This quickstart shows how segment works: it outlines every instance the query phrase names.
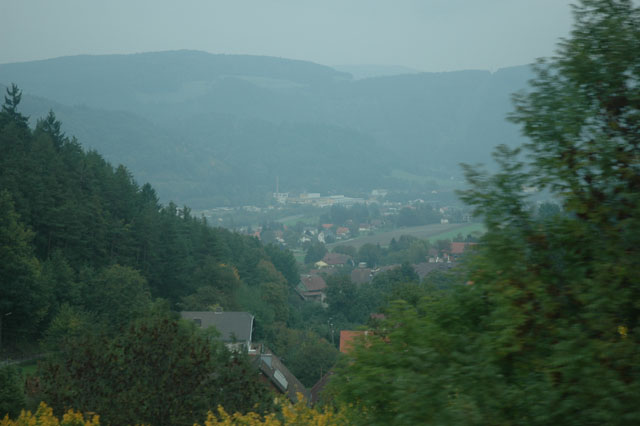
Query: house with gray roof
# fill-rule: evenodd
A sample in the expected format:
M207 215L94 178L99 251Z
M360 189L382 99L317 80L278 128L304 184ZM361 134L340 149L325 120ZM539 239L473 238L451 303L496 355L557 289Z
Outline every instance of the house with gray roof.
M202 311L183 311L180 316L186 320L194 322L198 327L203 328L215 327L220 333L220 339L230 350L239 351L245 348L251 353L252 347L252 336L254 320L254 316L247 312L224 312Z

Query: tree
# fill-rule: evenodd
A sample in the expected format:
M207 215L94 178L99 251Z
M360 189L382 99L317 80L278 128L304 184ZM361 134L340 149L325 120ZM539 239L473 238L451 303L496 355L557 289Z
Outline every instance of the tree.
M46 134L50 137L56 150L60 150L63 144L68 141L61 129L61 123L56 117L53 111L50 110L46 118L42 119L38 119L35 132L41 131Z
M475 213L485 216L486 233L468 267L466 283L424 298L416 308L400 301L389 312L389 320L378 330L379 337L360 347L335 382L343 399L362 409L364 424L508 424L517 425L576 424L628 424L640 422L640 303L640 288L636 265L640 263L640 11L630 0L583 0L574 8L575 23L571 38L560 43L556 58L538 63L530 92L515 96L516 111L511 117L530 140L521 150L499 146L495 155L501 170L493 176L465 166L471 189L461 193L463 200L475 207ZM564 214L535 217L525 187L546 189L561 202ZM528 153L528 162L518 159L522 150Z
M284 249L272 244L267 244L264 248L274 266L286 279L290 287L294 287L299 283L300 279L297 263L293 254L290 250Z
M135 319L144 315L151 306L151 298L146 281L139 273L131 268L118 265L113 265L103 270L94 278L90 281L87 290L86 307L113 330L118 330Z
M70 407L84 411L98 412L107 424L192 424L209 410L220 405L231 411L249 411L257 404L260 411L269 407L268 394L265 387L258 380L258 376L244 355L232 356L220 342L203 334L191 324L179 322L163 312L159 312L132 324L120 335L110 339L99 335L85 335L78 339L69 340L63 350L41 364L39 374L44 398L59 413Z
M0 191L0 260L0 315L0 349L4 340L14 340L24 333L30 334L35 332L37 326L47 313L48 309L47 295L40 279L40 265L34 255L31 243L34 234L24 227L14 209L14 205L9 193L5 191Z
M320 242L314 241L310 245L307 249L304 260L305 263L308 264L316 262L322 259L327 252L327 250L324 244Z
M332 253L338 253L345 254L352 257L354 260L357 256L357 250L354 246L348 245L341 245L337 246L332 249Z
M12 122L22 129L28 129L28 118L18 112L17 108L21 101L22 91L18 89L17 85L12 83L10 88L6 88L6 94L4 98L5 101L0 114L0 127L2 127L5 123Z
M358 262L366 262L369 267L372 268L376 267L381 259L383 254L383 251L379 245L375 245L371 243L366 243L359 248L358 253Z
M22 378L18 369L13 366L0 366L0 416L4 417L6 415L13 416L17 416L25 406L25 401L24 390L22 384Z

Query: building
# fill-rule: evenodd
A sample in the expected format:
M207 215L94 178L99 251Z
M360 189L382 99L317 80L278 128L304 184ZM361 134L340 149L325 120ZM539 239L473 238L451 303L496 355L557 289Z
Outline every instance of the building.
M201 311L184 311L180 313L182 318L193 322L199 327L205 329L213 327L218 330L220 334L219 338L230 350L235 351L247 350L250 354L254 349L252 346L252 336L254 321L254 316L247 312L223 312Z

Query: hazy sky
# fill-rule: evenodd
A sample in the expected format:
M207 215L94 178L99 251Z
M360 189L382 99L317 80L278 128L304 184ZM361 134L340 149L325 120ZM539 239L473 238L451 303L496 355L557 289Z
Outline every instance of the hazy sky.
M214 53L266 55L306 60L328 65L372 64L405 66L426 71L440 71L464 69L493 69L532 62L537 57L553 55L557 38L567 36L571 27L570 0L226 0L0 0L0 63L30 60L80 54L127 53L181 49L196 49Z

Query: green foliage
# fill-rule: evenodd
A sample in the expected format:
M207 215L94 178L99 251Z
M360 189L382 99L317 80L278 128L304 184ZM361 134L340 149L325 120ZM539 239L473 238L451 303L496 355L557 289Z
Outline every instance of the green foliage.
M314 241L307 247L304 260L305 264L311 264L316 262L322 259L327 252L327 250L324 244L318 241Z
M25 406L25 398L23 386L23 378L18 369L12 366L2 366L0 369L0 417L4 417L6 415L13 417L18 415Z
M137 271L131 268L118 265L114 265L104 269L89 282L86 289L86 309L96 315L97 319L113 330L117 330L146 313L152 303L146 281Z
M361 246L358 250L358 262L366 262L369 267L373 268L377 266L383 254L383 251L379 245L375 245L370 243L368 243Z
M332 249L332 253L336 253L345 254L350 256L355 259L357 258L357 250L354 246L348 245L341 245L337 246Z
M59 111L67 132L89 143L107 157L126 164L137 175L152 181L165 201L178 199L202 210L217 205L244 205L267 200L266 193L272 193L277 175L282 190L322 192L343 188L346 194L362 193L375 187L417 191L451 185L450 173L460 161L489 160L489 149L498 142L518 140L518 130L501 119L509 109L509 93L522 88L531 74L526 66L499 70L409 74L372 79L355 79L322 65L284 59L240 55L214 55L190 50L130 55L89 56L0 65L0 73L6 81L21 80L38 99L23 97L23 104L31 104L30 115L45 116L52 104L43 97L66 105L79 105ZM175 140L181 140L181 149L176 149Z
M20 222L10 195L6 190L1 190L0 195L0 260L0 325L0 349L5 338L17 339L20 333L33 334L36 328L47 313L49 308L48 301L40 277L40 265L33 253L31 242L33 234Z
M70 339L62 351L42 364L39 371L43 396L58 412L72 406L85 411L99 412L106 423L117 424L192 424L208 410L221 405L232 411L247 411L254 408L254 404L264 404L261 408L267 408L268 394L246 358L240 354L232 356L222 345L201 334L190 324L179 322L161 312L132 324L122 334L112 338L96 335L84 335L78 339Z
M65 303L60 306L55 315L50 322L48 327L43 336L42 342L45 349L51 351L57 351L66 344L69 339L79 339L84 335L89 335L104 332L104 324L99 322L95 315L88 312L81 308Z
M428 240L424 240L407 235L401 235L397 242L394 238L390 243L384 262L388 264L399 263L406 261L413 263L418 263L425 262L427 259L431 245Z
M0 175L2 218L0 234L7 252L0 267L3 294L1 299L3 341L14 344L18 338L39 337L66 303L65 313L47 336L48 345L55 345L54 336L63 336L62 322L71 322L70 311L82 316L84 312L93 312L92 321L103 324L114 331L144 311L153 297L166 298L171 304L206 310L215 304L225 309L246 310L257 304L264 304L271 315L265 326L277 318L287 321L287 290L271 288L264 302L260 292L247 292L241 303L237 300L242 283L254 286L268 282L281 284L285 282L278 268L291 280L297 280L296 266L290 252L262 248L258 240L207 226L206 222L193 217L188 206L180 209L172 203L165 207L160 205L154 189L148 184L139 187L125 166L114 168L95 152L85 153L77 142L63 135L60 123L51 111L45 119L39 120L34 131L19 126L20 116L10 114L18 103L19 91L11 96L0 116ZM279 265L275 270L268 259ZM279 304L268 306L277 299Z
M500 146L495 155L501 170L495 175L484 174L467 165L466 172L471 188L460 195L483 216L488 230L468 264L466 283L444 291L428 287L428 293L417 303L397 302L388 312L388 320L346 361L333 384L340 400L352 403L362 412L361 424L490 424L533 425L634 424L640 421L639 289L636 265L640 263L640 84L640 10L627 0L583 0L575 9L576 23L570 39L561 42L556 59L538 64L531 91L516 96L516 111L511 118L521 125L530 142L525 145L529 161L519 161L520 150ZM562 203L563 214L534 214L525 188L546 189Z
M0 126L11 123L22 129L27 129L28 118L18 112L18 105L20 104L22 96L22 91L18 89L17 84L11 84L11 87L6 89L6 94L4 98L5 101L0 114Z
M273 327L269 341L269 347L277 354L284 354L284 362L289 370L307 387L310 388L326 373L332 368L337 359L338 353L337 349L324 339L314 332L309 330L302 330L290 329L282 325Z
M290 287L294 287L300 282L300 276L297 264L292 252L290 250L281 248L275 245L270 244L265 246L265 251L275 267L286 279Z
M345 321L352 322L364 322L363 316L367 316L367 312L363 312L362 307L358 304L356 299L357 295L357 289L356 285L352 283L350 277L346 275L333 275L326 278L327 290L326 289L327 301L329 308L329 314L334 317L341 316Z
M397 226L417 226L435 223L439 223L440 219L439 213L433 209L431 205L423 203L416 206L402 208L399 213L396 220Z

